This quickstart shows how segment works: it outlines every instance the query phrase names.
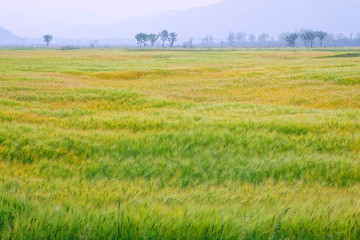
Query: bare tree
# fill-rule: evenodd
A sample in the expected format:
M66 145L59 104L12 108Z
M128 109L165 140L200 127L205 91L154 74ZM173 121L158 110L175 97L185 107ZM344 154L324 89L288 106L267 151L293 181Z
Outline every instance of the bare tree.
M320 46L321 48L323 44L323 40L327 35L327 33L322 31L318 31L315 33L316 35L320 40Z
M295 47L296 41L298 39L299 35L298 33L285 33L283 37L283 40L286 41L288 46L291 47Z
M190 38L190 40L186 42L183 43L183 47L186 48L192 48L193 46L193 38Z
M162 42L162 47L166 46L165 45L165 42L169 40L169 34L167 30L163 30L160 34L159 32L159 36Z
M192 37L189 41L189 47L192 48L193 46L193 39Z
M169 35L168 39L170 43L170 46L173 47L174 43L178 40L177 37L178 36L177 33L173 32L172 31Z
M160 36L156 34L148 34L148 39L150 42L151 43L151 47L155 47L154 46L156 42Z
M202 41L202 45L208 47L212 47L212 46L214 42L214 38L210 35L206 36Z
M48 48L51 41L53 38L53 36L49 34L47 34L43 36L44 43L45 41L47 45L47 46Z
M95 40L90 42L90 46L88 47L92 48L95 48L98 44L98 42L99 41Z

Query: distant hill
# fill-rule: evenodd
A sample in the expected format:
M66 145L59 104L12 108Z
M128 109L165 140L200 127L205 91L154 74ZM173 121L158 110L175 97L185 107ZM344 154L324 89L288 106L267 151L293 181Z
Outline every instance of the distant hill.
M227 34L230 30L258 34L264 32L269 33L276 36L282 32L298 30L302 28L309 28L322 30L336 33L341 32L347 34L353 32L360 32L360 15L358 12L360 9L360 0L305 0L301 1L285 0L225 0L220 3L202 7L178 11L172 11L161 14L133 19L109 26L97 27L79 27L67 30L61 33L66 37L84 37L121 38L131 37L138 32L158 32L163 29L167 29L178 32L181 38L200 37L210 34L216 37L220 37L225 38Z
M105 26L76 26L69 28L60 24L56 24L46 27L37 26L27 27L27 32L36 32L40 37L42 33L51 33L54 37L53 45L59 43L60 39L67 39L63 42L73 39L91 42L96 39L106 39L113 43L120 43L120 38L129 43L135 42L134 35L139 32L157 33L164 29L177 32L179 36L180 42L191 37L200 38L210 34L216 38L225 39L229 31L243 32L256 34L267 33L275 37L284 32L299 30L303 28L326 31L332 33L342 33L347 34L360 32L360 0L237 0L224 0L219 3L201 7L184 10L170 11L160 14L137 18ZM43 44L40 39L21 39L4 29L0 28L0 45L10 43L15 44L19 42Z
M20 43L24 40L23 39L13 34L9 31L5 29L0 27L0 45L11 45L15 44Z
M16 35L12 33L8 30L4 28L0 27L0 46L43 46L45 45L41 38L29 38L16 36Z

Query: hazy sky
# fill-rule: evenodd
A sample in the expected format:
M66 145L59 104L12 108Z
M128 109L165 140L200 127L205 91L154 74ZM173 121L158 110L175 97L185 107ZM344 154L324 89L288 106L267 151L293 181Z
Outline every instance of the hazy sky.
M114 23L122 20L145 15L160 13L168 10L183 9L206 5L222 1L220 0L51 0L2 0L0 10L0 26L4 27L17 34L22 35L31 36L31 32L27 32L27 27L40 26L44 26L56 24L66 27L72 25L98 25Z
M266 32L274 36L286 31L295 31L304 28L320 29L328 32L349 34L359 32L360 16L358 12L360 8L360 0L213 0L0 0L0 27L4 27L18 36L36 38L46 33L52 33L57 39L64 38L128 38L141 31L156 32L166 28L177 32L184 38L205 36L209 34L225 38L229 31L241 31L257 34ZM219 2L223 3L213 6L185 11L180 14L161 14L154 17L143 18L128 22L122 21L146 15L153 15L171 10L189 9L213 4Z

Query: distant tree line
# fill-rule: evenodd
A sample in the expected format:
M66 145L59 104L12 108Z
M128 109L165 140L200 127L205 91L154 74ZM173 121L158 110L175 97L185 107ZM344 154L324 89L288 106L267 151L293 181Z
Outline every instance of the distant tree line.
M287 33L280 35L280 39L284 40L287 44L287 46L291 47L295 47L296 43L296 40L300 37L303 42L305 47L313 47L314 45L314 41L318 38L320 43L320 47L322 47L324 38L327 36L327 33L323 31L303 30L299 32Z
M342 34L332 34L322 31L314 31L310 29L303 29L299 31L282 33L276 40L267 33L258 34L260 35L249 34L242 32L236 32L230 31L225 41L217 39L209 35L200 40L194 45L191 40L191 46L202 47L286 47L284 46L293 47L305 47L309 48L314 47L321 47L360 46L360 33L350 35L349 37ZM184 42L182 47L189 47L188 42Z
M139 33L135 35L135 40L136 38L138 47L145 47L149 46L148 43L150 43L150 47L154 47L158 39L160 39L162 43L162 47L165 47L166 42L169 42L170 47L173 47L175 42L178 40L178 36L177 33L173 32L170 32L170 34L167 30L163 30L163 31L157 34L152 33L150 34L143 33Z
M258 35L243 33L245 32L229 32L225 40L223 39L215 39L212 35L208 35L203 38L199 39L190 38L189 40L182 43L182 47L186 48L199 47L205 47L209 48L214 47L286 47L284 46L293 47L339 47L346 46L350 47L355 46L360 46L360 33L352 34L346 36L340 33L336 34L333 34L322 31L314 31L310 29L304 29L294 32L287 32L283 33L276 39L265 32ZM138 47L144 47L167 46L174 47L174 43L178 41L178 34L175 32L168 32L166 29L157 34L151 33L139 33L135 35ZM91 41L87 47L93 48L98 47L125 46L130 47L134 45L130 42L132 41L122 43L106 42ZM53 39L53 35L47 34L42 37L42 39L48 48ZM66 46L79 46L86 47L85 43L81 43L72 44L66 43ZM57 43L57 46L64 46L60 44ZM161 42L158 45L157 42Z
M242 46L270 47L275 45L279 45L279 42L283 41L287 43L285 44L290 47L295 47L297 41L300 37L303 42L305 47L314 47L314 41L318 38L320 41L320 46L322 46L324 38L327 36L327 33L322 31L316 31L304 29L299 32L284 33L280 35L277 41L271 38L269 34L263 33L257 36L257 37L251 33L248 37L246 33L240 32L239 33L231 32L229 33L227 39L228 40L227 45L231 47Z

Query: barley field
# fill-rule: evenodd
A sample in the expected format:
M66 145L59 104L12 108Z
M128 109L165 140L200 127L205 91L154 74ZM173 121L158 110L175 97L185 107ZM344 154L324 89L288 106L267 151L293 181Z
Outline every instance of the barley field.
M56 49L0 49L0 239L251 239L360 239L360 49L352 48L333 49L256 49L180 50L82 49L67 51Z

